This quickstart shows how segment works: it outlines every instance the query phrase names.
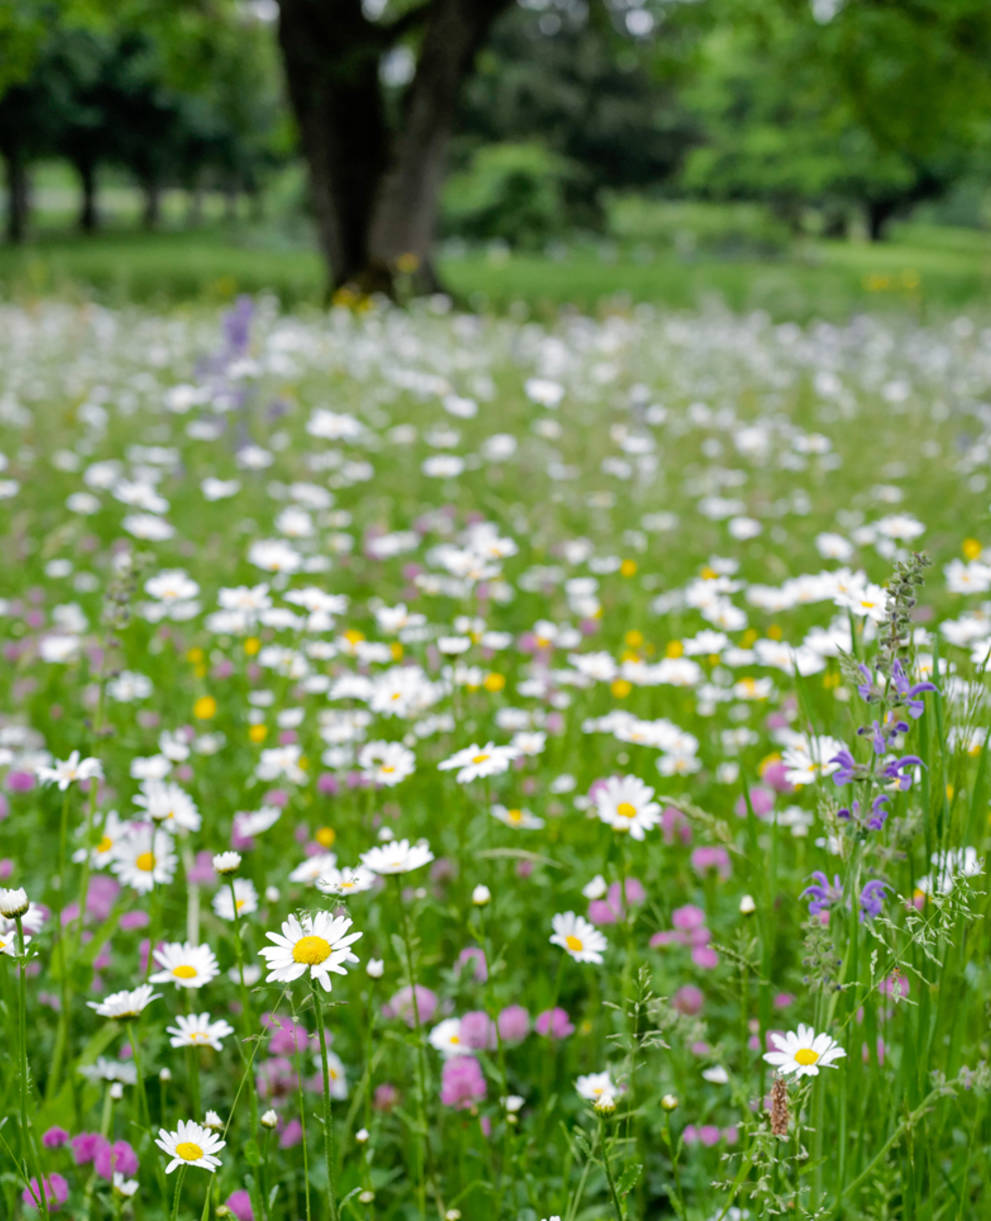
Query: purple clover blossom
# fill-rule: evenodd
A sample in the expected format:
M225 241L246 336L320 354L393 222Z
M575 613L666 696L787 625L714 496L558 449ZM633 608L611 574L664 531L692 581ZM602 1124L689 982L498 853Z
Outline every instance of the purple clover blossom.
M843 889L839 875L835 875L831 885L827 876L821 871L816 871L811 874L813 883L800 893L800 898L809 898L809 916L817 915L824 911L829 911L833 905L842 901L843 895Z
M866 919L876 917L882 910L885 897L885 892L888 888L887 884L877 879L873 879L867 882L861 892L859 900L860 906L860 917L861 923Z

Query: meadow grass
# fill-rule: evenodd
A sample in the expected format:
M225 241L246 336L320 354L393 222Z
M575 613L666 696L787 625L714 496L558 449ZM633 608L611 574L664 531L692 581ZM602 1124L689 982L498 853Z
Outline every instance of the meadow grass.
M628 240L597 245L587 241L565 243L556 255L485 251L450 251L439 259L443 282L464 306L501 313L512 307L549 320L562 307L597 312L623 302L653 303L675 308L701 308L718 302L735 311L762 309L778 320L845 319L860 311L907 312L918 318L980 306L991 297L991 243L983 232L915 224L896 227L891 243L808 240L773 252L718 253L707 247L681 251L676 246ZM20 249L0 248L0 288L9 299L25 302L55 294L81 301L95 296L108 305L143 303L161 307L190 302L223 303L242 293L273 293L285 308L319 303L325 287L321 262L308 241L271 225L229 224L217 219L198 229L173 228L147 235L121 221L122 212L108 231L89 238L46 223L35 241ZM166 210L177 224L177 205Z
M286 313L271 299L158 311L62 301L0 307L0 516L5 544L0 735L0 1002L12 1049L0 1070L3 1217L38 1216L29 1185L44 1175L53 1204L70 1217L563 1219L861 1218L966 1221L989 1214L987 657L991 647L989 486L991 355L979 319L926 324L898 315L803 327L725 313L617 307L599 320L567 312L547 324L419 306Z

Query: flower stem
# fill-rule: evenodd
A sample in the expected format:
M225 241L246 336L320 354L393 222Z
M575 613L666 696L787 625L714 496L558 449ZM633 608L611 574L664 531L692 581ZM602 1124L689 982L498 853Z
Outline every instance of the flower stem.
M321 1051L324 1135L324 1145L328 1182L330 1212L332 1221L337 1221L338 1215L337 1197L335 1177L335 1160L334 1133L326 1037L324 1017L316 980L311 974L311 985Z
M181 1192L187 1168L186 1166L180 1166L178 1173L175 1188L171 1216L173 1221L178 1221L179 1213L179 1207Z
M416 1091L417 1111L417 1120L421 1135L417 1143L417 1186L420 1217L426 1217L426 1176L425 1167L430 1158L430 1145L426 1117L426 1083L427 1071L422 1027L421 1023L408 914L403 900L399 878L394 877L396 893L400 911L403 940L417 1043L417 1087Z
M624 1215L617 1191L609 1154L605 1131L605 1120L600 1117L599 1126L602 1158L616 1221L625 1221Z
M47 1221L49 1211L40 1158L34 1144L28 1109L29 1077L27 1052L26 997L26 960L22 916L15 916L18 968L17 972L18 988L17 1012L19 1067L18 1079L21 1126L22 1154L25 1166L33 1168L37 1186L40 1206Z

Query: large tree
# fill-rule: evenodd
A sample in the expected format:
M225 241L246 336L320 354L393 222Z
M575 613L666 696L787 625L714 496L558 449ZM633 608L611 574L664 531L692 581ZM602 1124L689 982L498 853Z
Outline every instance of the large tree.
M280 0L279 36L290 94L309 171L311 199L322 251L335 286L352 283L366 290L390 290L393 269L401 256L413 257L419 282L427 288L436 282L431 253L446 153L460 89L494 20L513 0L427 0L389 22L371 20L360 0ZM411 32L418 36L419 48L414 75L393 114L382 77L382 67L387 55Z

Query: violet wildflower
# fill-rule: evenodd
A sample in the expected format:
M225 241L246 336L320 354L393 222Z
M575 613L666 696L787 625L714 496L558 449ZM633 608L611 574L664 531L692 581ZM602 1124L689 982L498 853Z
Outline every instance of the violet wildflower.
M843 888L839 875L834 875L832 883L822 871L816 871L811 874L812 883L802 891L799 897L809 899L809 916L815 916L825 911L828 912L832 906L842 901L843 895Z
M872 879L866 883L860 895L860 921L879 915L883 908L887 884L877 879Z
M473 1056L458 1056L447 1060L443 1067L440 1099L443 1105L461 1108L469 1107L486 1096L486 1085L479 1062Z
M913 777L910 769L917 767L924 767L922 760L916 755L907 755L900 758L895 758L888 762L884 768L882 775L897 782L897 786L901 791L905 791L912 787Z

